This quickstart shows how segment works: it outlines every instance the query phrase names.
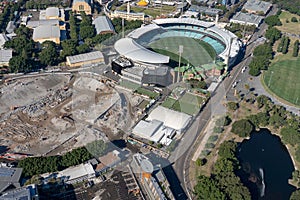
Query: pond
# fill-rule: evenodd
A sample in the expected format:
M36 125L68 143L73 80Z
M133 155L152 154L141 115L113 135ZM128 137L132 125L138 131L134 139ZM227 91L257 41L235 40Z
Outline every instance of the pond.
M238 148L237 155L241 165L241 168L238 173L242 181L249 189L253 198L253 199L266 200L288 200L291 194L296 188L288 184L288 179L290 179L294 170L294 166L291 158L285 146L281 142L280 138L278 136L274 135L267 129L261 129L259 132L252 132L249 140L244 140Z

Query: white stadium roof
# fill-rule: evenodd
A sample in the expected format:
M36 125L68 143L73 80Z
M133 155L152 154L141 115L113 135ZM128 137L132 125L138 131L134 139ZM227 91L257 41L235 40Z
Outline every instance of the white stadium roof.
M143 35L144 34L150 31L158 29L161 29L161 27L155 24L148 24L150 25L143 26L139 28L134 30L128 34L128 37L132 38L137 39Z
M123 38L119 40L114 44L114 47L119 54L133 60L148 63L168 63L169 61L169 57L164 55L159 54L149 50L140 45L131 38Z
M191 116L187 114L176 111L160 106L159 106L153 110L149 115L147 119L148 121L157 120L163 122L165 127L166 126L172 128L180 132L184 130L188 124L191 119Z
M196 19L190 18L167 18L163 19L164 18L160 19L153 20L154 23L159 25L171 23L180 23L194 25L201 26L207 28L214 26L214 23L210 22L201 21Z
M229 55L231 56L229 57L235 57L238 53L240 46L237 36L231 32L225 29L221 29L215 26L212 27L207 29L207 31L209 31L218 35L222 38L222 40L225 44L225 49L219 56L225 59L225 56L226 58L228 54ZM230 41L232 38L232 44L230 52L230 55L229 53L229 51Z

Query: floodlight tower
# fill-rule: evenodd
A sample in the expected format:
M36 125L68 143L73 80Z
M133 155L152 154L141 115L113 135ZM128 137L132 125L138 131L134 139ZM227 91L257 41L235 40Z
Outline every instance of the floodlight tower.
M183 52L183 45L179 45L179 60L178 73L178 77L177 82L181 81L180 80L180 75L181 61L181 56Z

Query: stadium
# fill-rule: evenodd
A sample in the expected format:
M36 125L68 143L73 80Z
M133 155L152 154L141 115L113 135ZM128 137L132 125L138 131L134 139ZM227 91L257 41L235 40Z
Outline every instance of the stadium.
M195 67L196 71L207 71L212 70L213 63L220 62L224 63L225 69L222 71L226 71L235 62L241 47L241 43L238 39L236 35L224 29L217 27L214 23L201 21L190 18L168 18L153 20L151 24L143 26L129 33L126 37L116 41L114 48L121 56L129 59L134 63L138 63L139 65L154 66L170 65L171 61L179 61L179 53L181 56L181 63L187 65ZM179 50L181 45L181 53Z

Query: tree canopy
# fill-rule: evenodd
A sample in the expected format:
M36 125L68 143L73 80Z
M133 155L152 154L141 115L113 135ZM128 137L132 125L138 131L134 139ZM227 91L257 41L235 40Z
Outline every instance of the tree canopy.
M225 141L220 145L219 154L218 152L219 157L214 166L213 172L211 176L207 177L202 175L198 177L196 187L195 185L194 191L198 198L199 199L221 199L244 200L250 200L251 196L249 190L242 183L239 177L235 173L239 167L239 163L235 155L237 144L232 141Z
M265 18L265 23L272 27L275 26L281 26L282 24L278 16L279 15L271 15L273 16L269 16Z
M204 176L199 176L197 180L197 183L194 189L196 196L197 194L198 199L213 200L217 200L215 199L221 200L225 200L226 198L225 194L220 190L216 182L212 179L208 177Z
M47 41L43 43L43 48L39 55L40 62L44 65L48 66L52 66L57 64L58 58L58 53L56 49L56 44L54 42L50 41Z
M232 127L231 132L232 132L240 136L241 137L249 137L251 132L254 130L254 127L249 120L245 119L240 119L242 120L235 121L232 125Z

